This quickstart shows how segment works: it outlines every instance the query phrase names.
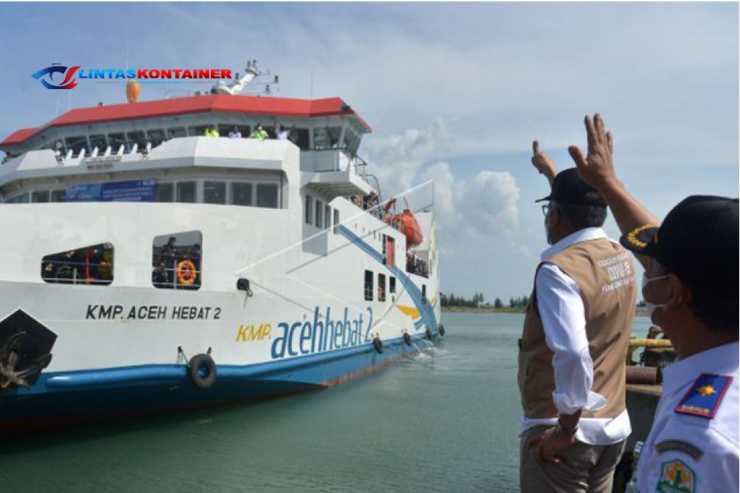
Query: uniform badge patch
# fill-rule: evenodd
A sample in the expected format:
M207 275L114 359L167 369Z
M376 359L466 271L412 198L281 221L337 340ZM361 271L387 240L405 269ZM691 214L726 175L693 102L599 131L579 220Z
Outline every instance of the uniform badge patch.
M694 493L696 484L696 476L693 470L680 460L666 462L661 465L661 473L660 478L656 486L656 491L662 493Z
M675 451L684 453L696 460L700 460L704 452L692 444L681 440L666 440L656 445L655 447L659 454L669 451Z
M712 374L701 374L694 383L675 409L676 413L695 415L710 419L714 417L727 389L732 381L732 377L728 376Z

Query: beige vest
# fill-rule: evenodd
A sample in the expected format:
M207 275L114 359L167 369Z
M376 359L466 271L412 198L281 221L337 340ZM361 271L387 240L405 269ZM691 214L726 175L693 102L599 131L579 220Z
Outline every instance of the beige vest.
M609 401L605 408L595 412L583 412L582 417L612 418L620 414L625 408L625 361L635 308L636 292L635 273L630 255L621 246L603 238L574 244L544 261L555 265L575 281L579 288L585 309L586 332L594 368L592 391L602 395ZM525 416L535 419L558 417L558 412L551 398L555 385L552 363L553 354L547 346L542 322L537 307L535 286L527 308L522 338L519 342L519 369L518 382Z

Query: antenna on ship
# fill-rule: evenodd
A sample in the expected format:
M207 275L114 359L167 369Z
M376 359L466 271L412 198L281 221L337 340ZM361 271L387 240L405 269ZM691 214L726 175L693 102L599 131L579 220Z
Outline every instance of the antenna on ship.
M271 84L275 85L279 84L279 75L274 75L271 80L267 78L273 75L268 71L261 71L257 66L257 60L250 60L247 64L243 77L238 73L230 85L223 81L220 81L213 86L211 90L211 94L225 94L236 95L241 93L248 84L252 83L258 91L250 93L252 95L271 94Z

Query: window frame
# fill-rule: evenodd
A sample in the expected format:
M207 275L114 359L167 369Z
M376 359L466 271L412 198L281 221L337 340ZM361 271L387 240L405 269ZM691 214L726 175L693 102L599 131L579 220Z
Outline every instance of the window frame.
M364 273L365 278L364 279L364 297L365 301L374 301L374 276L373 271L369 270L365 270Z

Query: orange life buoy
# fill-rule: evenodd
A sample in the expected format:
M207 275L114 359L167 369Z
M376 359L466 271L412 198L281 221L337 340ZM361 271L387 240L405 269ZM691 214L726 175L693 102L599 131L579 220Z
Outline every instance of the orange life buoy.
M195 266L192 261L188 260L184 260L179 262L177 266L177 277L180 284L187 285L192 285L195 281L197 276L197 272Z

